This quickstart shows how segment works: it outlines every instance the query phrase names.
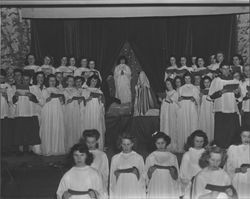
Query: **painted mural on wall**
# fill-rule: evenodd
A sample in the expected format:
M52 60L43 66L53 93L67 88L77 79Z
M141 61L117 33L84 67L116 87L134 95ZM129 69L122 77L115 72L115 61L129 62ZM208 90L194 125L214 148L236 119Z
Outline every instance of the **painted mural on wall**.
M25 55L29 52L30 48L30 20L22 19L21 14L21 9L17 8L1 8L1 68L5 68L9 66L19 67L23 66L24 62Z
M242 55L244 60L245 65L250 64L250 27L250 14L243 14L237 16L237 28L238 50L237 48L238 53Z

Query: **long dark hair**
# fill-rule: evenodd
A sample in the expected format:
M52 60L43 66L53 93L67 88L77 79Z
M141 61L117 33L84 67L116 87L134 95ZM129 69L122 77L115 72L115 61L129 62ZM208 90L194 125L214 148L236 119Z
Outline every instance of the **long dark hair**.
M197 135L197 137L202 137L204 141L202 148L203 146L203 148L207 146L208 144L208 138L206 134L206 133L201 130L197 130L193 132L187 139L187 141L184 148L185 148L186 152L190 147L194 147L194 139Z

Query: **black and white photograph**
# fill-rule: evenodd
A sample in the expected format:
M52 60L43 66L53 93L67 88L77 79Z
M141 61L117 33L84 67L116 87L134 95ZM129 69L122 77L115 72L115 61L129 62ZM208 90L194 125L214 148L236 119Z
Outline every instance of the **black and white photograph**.
M1 163L0 198L5 199L250 199L250 11L249 0L45 0L0 0L1 20L0 108L0 157Z

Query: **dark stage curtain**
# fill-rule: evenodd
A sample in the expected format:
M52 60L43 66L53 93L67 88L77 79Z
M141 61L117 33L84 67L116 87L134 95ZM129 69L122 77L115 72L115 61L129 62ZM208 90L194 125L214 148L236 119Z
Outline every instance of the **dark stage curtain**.
M94 60L104 79L109 75L120 51L125 41L130 43L143 69L146 73L155 92L163 90L163 83L164 71L168 63L169 56L173 54L178 57L184 55L189 56L192 54L207 57L213 52L220 50L224 51L228 60L235 51L235 25L236 15L223 15L219 16L199 16L177 17L131 18L101 19L32 19L31 24L32 45L31 49L40 60L46 53L58 58L55 67L59 64L60 57L64 55L74 55L78 59L83 56Z

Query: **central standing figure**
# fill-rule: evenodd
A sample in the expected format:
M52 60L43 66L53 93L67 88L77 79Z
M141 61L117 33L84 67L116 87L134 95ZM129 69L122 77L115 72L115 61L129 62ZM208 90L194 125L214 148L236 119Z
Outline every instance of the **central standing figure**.
M120 99L121 103L127 103L131 102L131 70L129 66L127 64L127 60L125 56L121 56L118 61L118 65L115 68L114 73L115 87L116 93L115 97L119 99Z

